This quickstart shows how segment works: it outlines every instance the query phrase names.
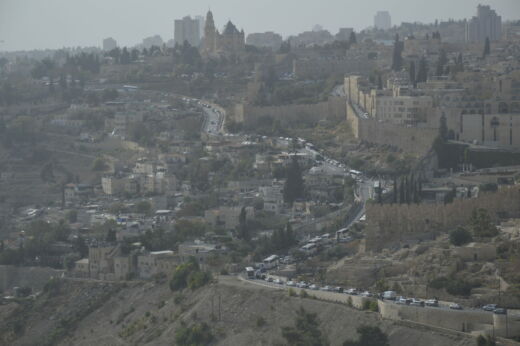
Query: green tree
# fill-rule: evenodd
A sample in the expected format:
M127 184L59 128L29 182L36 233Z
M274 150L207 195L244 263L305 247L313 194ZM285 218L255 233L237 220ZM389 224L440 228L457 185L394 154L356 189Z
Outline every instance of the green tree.
M460 246L468 243L472 241L473 239L471 233L462 227L460 227L450 232L450 235L449 235L451 243L456 246Z
M316 313L307 312L302 306L297 312L297 316L295 322L295 326L282 327L282 335L289 346L324 346L329 344L326 337L319 328L319 321Z
M76 210L69 210L66 214L67 219L70 223L74 223L77 222L77 216L78 214Z
M150 202L148 201L141 201L137 203L135 207L136 212L139 213L143 214L150 215L152 211L152 206Z
M413 61L410 62L409 72L409 76L410 82L415 89L417 85L416 80L416 69L415 62Z
M357 328L357 332L359 335L359 339L356 341L345 341L342 346L389 346L390 344L387 336L380 328L376 326L372 326L364 325Z
M444 112L440 118L439 131L439 135L443 141L446 141L448 138L448 133L447 120L444 114Z
M248 241L250 240L250 237L247 222L247 216L246 207L242 207L241 211L239 215L239 219L238 232L241 239Z
M436 76L440 76L444 75L445 68L444 70L444 68L446 64L448 61L446 53L447 52L443 49L441 49L439 53L439 57L437 61L436 70Z
M489 37L486 37L483 53L483 57L485 57L489 55L490 53L490 41Z
M488 336L479 335L477 339L477 346L496 346L496 342L495 341L491 336L487 335Z
M357 43L357 40L356 35L354 31L353 30L350 34L349 39L349 45L352 45Z
M428 66L426 58L424 56L420 58L419 64L418 73L416 78L417 82L426 82L428 77Z
M381 90L383 89L383 83L381 73L379 73L377 78L379 79L377 79L378 83L378 89Z
M108 166L106 162L103 158L99 157L93 161L92 168L93 171L106 171L108 168Z
M302 173L296 155L293 155L291 163L287 171L287 178L285 183L283 192L284 196L284 201L292 205L295 200L299 198L303 198L304 194L304 182L302 177Z
M190 327L186 327L183 325L176 331L175 336L175 341L176 345L183 346L206 346L212 343L214 339L209 325L203 322L204 323L196 324Z
M392 70L397 71L401 71L403 65L402 54L404 43L399 40L399 36L400 35L396 34L394 44L393 53L392 66Z
M202 287L211 281L212 277L210 273L206 271L195 270L197 271L192 271L188 276L186 280L187 284L187 287L193 290Z
M180 290L186 288L188 285L188 278L192 272L199 271L199 266L195 258L190 258L188 262L179 265L176 268L169 283L170 289L174 291Z
M497 228L492 221L487 210L482 208L473 209L472 214L470 220L470 224L472 228L473 235L477 237L490 237L497 236L498 232Z

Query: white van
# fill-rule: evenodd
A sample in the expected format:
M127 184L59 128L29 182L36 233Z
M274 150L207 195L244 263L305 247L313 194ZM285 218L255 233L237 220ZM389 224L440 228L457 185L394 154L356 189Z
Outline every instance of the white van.
M396 292L394 291L385 291L383 294L383 299L391 300L395 300L396 298Z

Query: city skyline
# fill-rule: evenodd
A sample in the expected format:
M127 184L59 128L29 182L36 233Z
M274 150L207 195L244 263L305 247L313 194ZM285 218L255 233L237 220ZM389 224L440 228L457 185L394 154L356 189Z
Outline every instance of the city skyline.
M388 11L392 18L392 25L398 25L402 22L419 22L430 23L436 20L468 19L475 15L476 7L482 0L471 0L458 3L441 0L434 3L424 2L421 6L421 11L416 11L417 3L410 0L373 1L361 4L351 1L328 0L324 7L322 3L303 3L290 0L283 3L267 0L260 3L244 3L237 0L209 1L193 1L189 3L175 3L164 0L156 0L146 7L135 0L126 1L113 0L108 3L97 0L93 0L86 4L80 1L50 0L44 4L35 0L24 1L4 0L0 5L0 51L9 51L39 49L55 49L65 47L88 46L100 46L103 39L109 37L115 38L120 46L132 46L141 42L143 38L159 34L165 42L174 38L174 20L188 16L205 15L209 7L214 12L217 28L221 29L229 19L240 29L244 29L246 35L250 33L272 31L279 33L285 38L303 31L311 30L315 24L319 24L334 34L342 27L354 27L356 31L372 26L374 16L377 11ZM520 2L513 0L493 0L482 3L492 7L505 21L515 19L515 15L520 12ZM450 7L450 15L444 14L448 3Z

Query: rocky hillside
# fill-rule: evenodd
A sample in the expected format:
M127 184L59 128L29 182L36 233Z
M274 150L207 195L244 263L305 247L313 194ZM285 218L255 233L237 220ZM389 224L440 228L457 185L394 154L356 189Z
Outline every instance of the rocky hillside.
M286 291L268 289L240 281L234 277L219 277L218 282L192 292L172 293L166 283L141 282L110 283L79 281L57 281L48 286L43 294L31 301L14 302L0 307L0 344L21 345L173 345L179 330L185 330L195 325L202 326L207 323L206 333L211 334L216 345L284 345L280 327L294 325L296 312L301 307L310 312L316 312L321 323L320 328L326 334L332 345L340 345L347 339L356 339L356 328L362 325L378 326L389 335L391 345L454 345L463 346L476 344L472 337L458 337L410 327L387 320L383 320L375 313L358 311L343 305L324 302L308 298L289 297Z

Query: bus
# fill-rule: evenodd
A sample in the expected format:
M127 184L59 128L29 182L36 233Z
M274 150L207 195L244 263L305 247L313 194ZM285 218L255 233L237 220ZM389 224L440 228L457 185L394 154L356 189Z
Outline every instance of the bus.
M248 279L254 279L255 275L255 271L253 267L246 267L245 269L247 276Z
M276 267L278 264L279 257L276 255L272 255L263 260L264 268L266 269L270 269Z

